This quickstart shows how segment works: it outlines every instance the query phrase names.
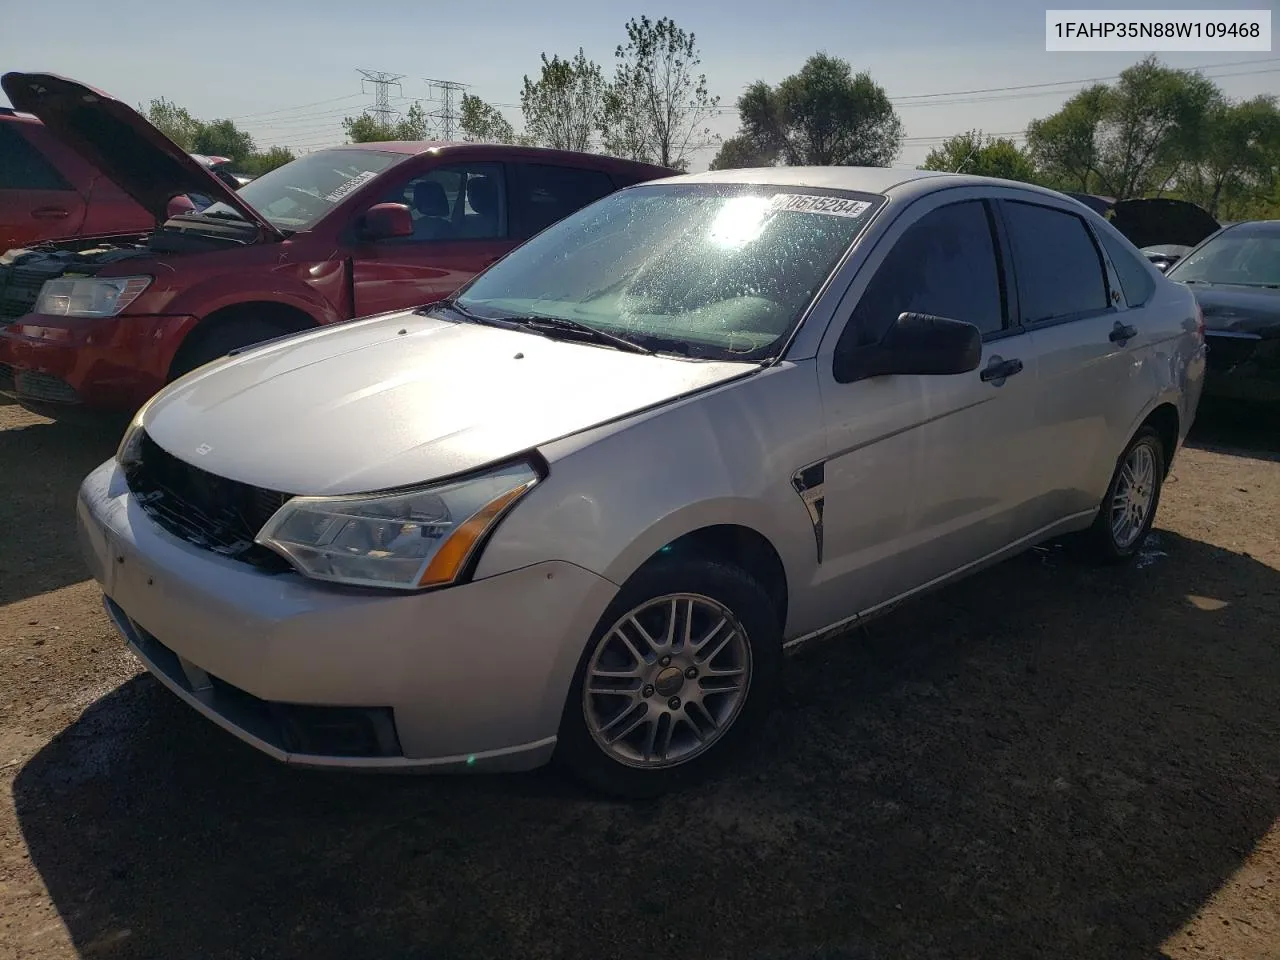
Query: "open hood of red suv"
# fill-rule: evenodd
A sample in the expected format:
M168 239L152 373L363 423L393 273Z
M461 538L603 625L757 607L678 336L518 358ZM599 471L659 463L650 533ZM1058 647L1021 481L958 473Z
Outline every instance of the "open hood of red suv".
M176 195L196 192L229 206L276 239L282 236L280 232L201 164L126 104L81 83L54 75L11 72L0 78L0 84L15 109L34 114L57 138L85 158L119 186L161 222L166 219L169 201Z
M1162 244L1173 244L1193 247L1220 228L1220 224L1204 209L1189 201L1167 198L1146 198L1115 202L1111 223L1136 246L1140 248Z

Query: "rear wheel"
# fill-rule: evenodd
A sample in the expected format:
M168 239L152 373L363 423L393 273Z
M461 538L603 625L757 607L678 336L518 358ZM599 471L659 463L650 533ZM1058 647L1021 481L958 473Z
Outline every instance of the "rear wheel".
M665 558L644 568L627 582L601 619L581 659L563 714L556 758L580 779L610 796L635 799L657 796L702 774L733 748L769 707L775 690L781 658L781 630L766 591L742 570L715 561Z
M1088 551L1092 558L1101 563L1123 563L1138 554L1150 531L1159 503L1167 462L1163 443L1157 431L1149 426L1143 426L1136 434L1120 457L1097 517L1085 539Z
M170 380L175 379L223 356L234 350L285 335L289 330L275 322L251 317L237 317L223 320L203 331L198 329L191 335L192 339L182 347L172 366Z

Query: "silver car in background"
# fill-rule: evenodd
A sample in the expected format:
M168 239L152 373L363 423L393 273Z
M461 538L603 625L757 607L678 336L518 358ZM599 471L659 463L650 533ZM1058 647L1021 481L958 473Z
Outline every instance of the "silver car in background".
M714 762L768 710L784 650L1049 539L1072 533L1101 561L1120 562L1136 554L1156 514L1162 482L1195 414L1204 368L1203 328L1192 293L1164 277L1103 219L1065 195L1009 181L888 169L782 168L693 174L621 190L545 230L443 303L304 333L218 360L173 383L139 411L116 456L84 480L77 507L84 550L116 626L150 671L196 710L275 758L312 766L434 770L529 769L556 758L588 783L617 796L646 796L668 789Z

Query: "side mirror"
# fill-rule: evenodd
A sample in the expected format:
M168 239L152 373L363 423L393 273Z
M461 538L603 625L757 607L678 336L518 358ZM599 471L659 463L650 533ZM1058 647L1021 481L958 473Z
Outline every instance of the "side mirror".
M360 237L365 240L374 241L412 236L414 232L414 226L410 208L406 204L389 202L374 205L360 218L357 228Z
M184 194L172 197L168 202L166 210L166 218L172 218L192 213L196 211L196 207L193 201Z
M982 351L982 336L977 327L969 323L947 318L915 313L903 313L889 329L879 344L868 347L858 347L836 355L834 362L834 374L837 382L846 383L878 376L895 375L955 375L971 372L980 366Z

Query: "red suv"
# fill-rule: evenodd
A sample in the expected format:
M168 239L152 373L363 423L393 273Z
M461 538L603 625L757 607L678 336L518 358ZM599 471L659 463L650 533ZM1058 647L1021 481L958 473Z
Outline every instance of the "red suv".
M91 235L139 233L154 228L154 219L134 199L74 151L63 144L34 117L0 107L0 252L54 238Z
M0 256L0 391L48 412L60 405L129 413L169 380L232 350L313 327L441 300L521 242L560 218L621 187L674 174L673 170L596 155L494 145L415 142L359 144L312 152L232 191L125 104L73 81L49 75L9 73L0 82L14 106L37 116L60 141L109 176L152 214L156 225L144 243L52 243ZM214 201L197 213L177 200L195 193Z

